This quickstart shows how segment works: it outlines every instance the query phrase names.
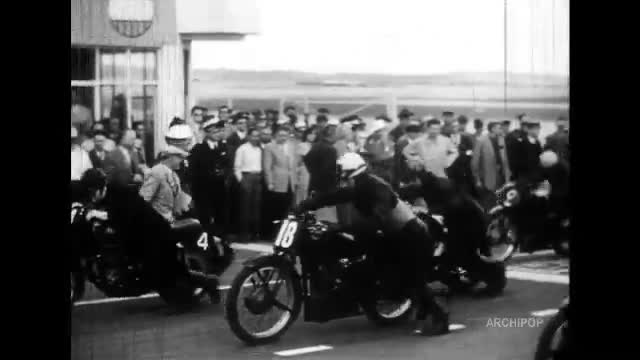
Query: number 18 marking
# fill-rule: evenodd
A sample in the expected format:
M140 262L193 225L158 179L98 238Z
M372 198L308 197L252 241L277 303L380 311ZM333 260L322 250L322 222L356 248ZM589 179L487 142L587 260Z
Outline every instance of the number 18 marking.
M298 224L297 222L290 222L289 220L285 220L278 234L275 242L275 246L286 248L290 247L293 242L295 234L297 230Z

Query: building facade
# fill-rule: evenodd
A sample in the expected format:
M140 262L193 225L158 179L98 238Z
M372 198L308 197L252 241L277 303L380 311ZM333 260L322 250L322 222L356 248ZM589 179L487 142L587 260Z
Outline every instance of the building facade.
M247 34L258 34L258 11L254 0L71 0L71 122L82 131L88 130L97 121L105 123L105 127L131 128L140 123L145 125L145 145L153 155L164 145L164 134L173 116L187 117L188 110L193 104L190 92L191 74L190 54L192 41L241 41Z

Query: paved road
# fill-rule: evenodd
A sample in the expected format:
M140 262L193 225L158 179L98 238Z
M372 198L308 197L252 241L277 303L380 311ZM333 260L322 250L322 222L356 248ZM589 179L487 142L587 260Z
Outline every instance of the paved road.
M329 349L289 358L320 359L341 359L345 358L368 359L531 359L537 338L544 325L544 317L535 317L530 313L556 308L569 290L565 283L545 282L545 276L567 276L561 273L568 265L567 259L551 258L520 262L510 267L510 271L536 273L535 281L511 279L504 295L493 299L459 296L453 299L451 306L452 315L451 322L466 326L445 336L430 338L412 336L412 323L389 329L376 328L362 316L322 324L304 323L301 317L281 340L273 344L249 348L233 336L224 319L222 307L206 304L189 313L177 314L168 309L158 297L110 303L91 304L75 307L72 316L72 359L247 359L279 359L284 357L275 353L287 350L323 345ZM529 322L523 327L504 327L518 320ZM239 267L237 263L225 277L227 282Z

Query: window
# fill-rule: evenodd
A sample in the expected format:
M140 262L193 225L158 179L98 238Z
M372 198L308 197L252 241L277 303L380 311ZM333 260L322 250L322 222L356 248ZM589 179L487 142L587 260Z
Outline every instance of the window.
M77 126L82 133L89 130L94 122L98 121L103 123L107 131L119 131L132 128L134 124L143 123L145 131L144 138L145 150L148 154L153 152L153 130L157 93L157 59L156 50L150 49L102 48L84 48L74 47L71 51L71 61L72 123ZM119 121L110 121L116 117Z

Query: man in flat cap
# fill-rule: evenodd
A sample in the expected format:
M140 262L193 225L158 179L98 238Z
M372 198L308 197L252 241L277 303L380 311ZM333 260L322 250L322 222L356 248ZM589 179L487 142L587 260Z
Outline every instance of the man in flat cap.
M188 152L194 144L194 135L190 126L183 122L178 118L173 119L179 121L172 121L173 126L170 127L165 135L165 141L168 146L174 146ZM186 193L191 194L191 174L189 170L189 162L185 159L180 165L176 172L182 184L182 188ZM161 158L164 154L161 153L157 158Z
M219 236L225 235L228 222L228 215L227 208L229 199L227 195L227 182L231 175L232 165L232 159L229 154L229 148L224 138L225 122L214 116L207 116L202 127L205 134L204 142L194 145L188 158L191 173L193 198L200 222L209 232Z

